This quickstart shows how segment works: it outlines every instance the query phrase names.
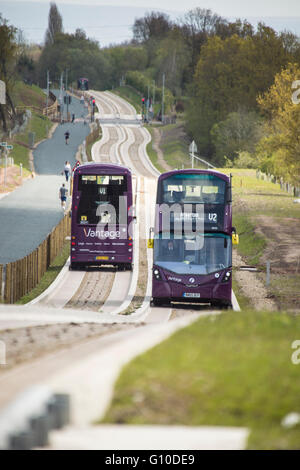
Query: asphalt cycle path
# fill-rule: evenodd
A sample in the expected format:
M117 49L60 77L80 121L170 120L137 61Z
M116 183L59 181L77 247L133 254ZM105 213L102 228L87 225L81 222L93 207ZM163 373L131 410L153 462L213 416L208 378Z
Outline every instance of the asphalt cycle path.
M69 161L74 167L76 151L90 131L89 126L84 124L82 116L86 114L86 110L79 100L72 96L72 102L69 106L69 113L75 113L75 123L59 124L51 138L41 143L33 152L36 177L27 181L20 187L0 200L0 264L10 263L24 257L33 251L47 236L60 221L64 215L58 195L61 184L65 182L65 176L61 174L64 168L65 161ZM65 144L64 134L68 129L70 133L69 145Z

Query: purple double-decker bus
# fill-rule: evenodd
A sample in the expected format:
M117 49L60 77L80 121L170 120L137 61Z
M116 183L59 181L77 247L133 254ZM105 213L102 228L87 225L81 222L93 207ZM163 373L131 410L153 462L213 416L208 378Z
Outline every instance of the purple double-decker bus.
M71 236L71 269L87 266L113 265L125 269L132 269L133 259L133 224L134 220L133 207L133 194L132 175L129 169L117 164L104 164L89 163L79 166L74 170L73 179Z
M152 304L159 305L174 302L210 303L212 306L227 307L231 306L232 276L232 232L236 230L232 227L231 190L231 177L213 170L176 170L161 174L158 180L153 247L154 248L153 267Z

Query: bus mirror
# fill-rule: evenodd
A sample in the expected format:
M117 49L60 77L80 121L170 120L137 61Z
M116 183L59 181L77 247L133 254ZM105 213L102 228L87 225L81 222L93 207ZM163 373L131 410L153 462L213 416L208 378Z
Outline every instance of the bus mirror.
M154 239L148 239L148 241L147 245L148 249L153 249L154 247Z
M232 236L232 241L233 245L238 245L239 243L239 235L235 233L233 233Z

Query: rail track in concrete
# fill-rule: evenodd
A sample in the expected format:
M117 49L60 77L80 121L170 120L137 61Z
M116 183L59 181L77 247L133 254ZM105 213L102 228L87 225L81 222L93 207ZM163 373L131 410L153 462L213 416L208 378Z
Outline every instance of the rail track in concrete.
M134 176L136 196L137 222L135 226L135 260L133 272L120 271L106 267L84 271L69 271L67 264L51 287L42 295L26 306L0 306L0 330L9 329L16 329L16 336L22 331L26 331L38 327L44 328L47 336L47 326L64 325L68 329L74 325L110 325L100 337L75 339L67 348L60 347L44 354L32 355L31 359L5 372L0 373L0 389L5 390L0 396L0 410L14 397L33 383L46 383L55 392L62 392L70 394L73 400L72 417L74 423L87 425L93 419L99 418L111 395L114 381L120 368L126 361L162 340L177 329L189 324L201 316L221 313L205 307L192 307L180 306L165 308L150 306L152 271L152 251L147 248L146 242L150 226L154 225L154 216L156 185L159 173L150 162L146 150L150 135L142 125L133 107L120 98L107 92L91 92L96 100L103 133L101 140L95 143L92 149L92 156L95 162L110 162L123 164L131 169ZM96 402L105 383L106 395L101 403ZM111 372L107 371L112 364L108 357L112 354L116 363ZM95 370L102 376L96 380L90 377L95 374ZM124 316L124 312L132 312Z

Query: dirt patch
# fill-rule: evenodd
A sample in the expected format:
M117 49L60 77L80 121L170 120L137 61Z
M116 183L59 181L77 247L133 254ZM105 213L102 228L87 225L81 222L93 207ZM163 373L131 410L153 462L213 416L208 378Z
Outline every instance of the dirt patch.
M0 374L6 372L8 368L11 368L17 364L39 358L48 353L52 352L78 344L93 338L98 337L125 329L136 327L132 325L108 324L92 324L88 323L80 324L72 323L70 324L59 324L15 329L2 331L0 333L0 340L5 342L6 350L7 365L0 367Z
M11 192L12 191L22 184L23 180L20 175L20 168L16 166L12 166L7 168L6 182L6 186L4 186L4 181L5 169L2 167L0 167L0 194L3 193Z
M299 313L300 309L300 220L293 218L284 218L265 216L258 216L255 220L257 225L256 232L263 235L268 241L267 245L259 263L264 264L270 260L270 282L269 291L274 297L276 301L278 309Z
M270 293L264 283L259 277L257 273L248 271L242 271L238 268L245 265L241 256L237 252L236 250L233 250L233 265L235 269L235 278L238 283L243 295L249 299L249 306L257 310L265 310L272 311L277 310L277 306L274 300L270 297Z
M167 171L168 171L172 170L171 165L170 167L164 159L163 153L160 147L161 140L162 136L161 134L161 130L157 128L153 128L153 141L152 145L154 150L156 151L158 159L158 164Z
M170 128L164 129L162 129L162 132L161 145L167 144L176 140L181 141L188 146L190 142L186 132L183 124L178 124L175 126Z
M279 218L263 216L256 217L257 227L256 232L261 234L269 241L261 259L262 263L271 262L271 268L274 272L283 273L291 273L300 274L300 219L284 218Z

